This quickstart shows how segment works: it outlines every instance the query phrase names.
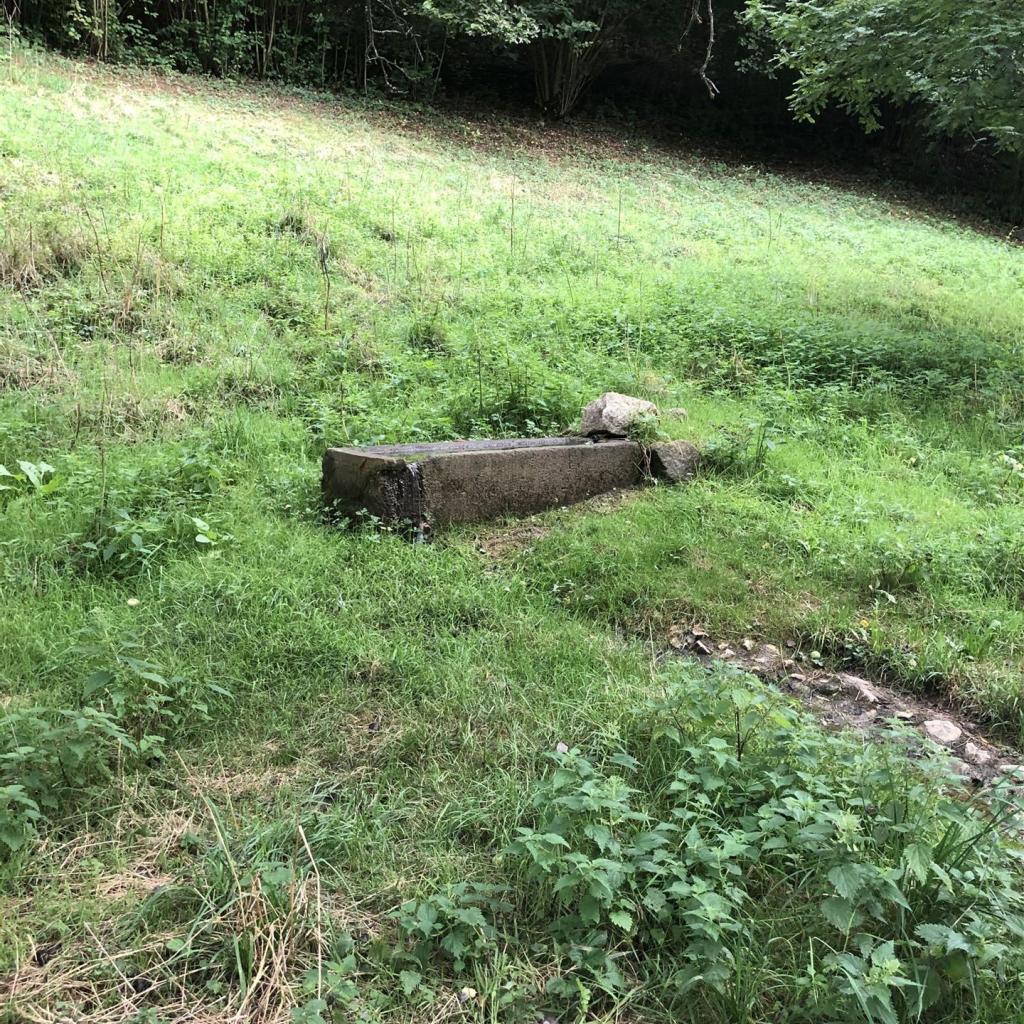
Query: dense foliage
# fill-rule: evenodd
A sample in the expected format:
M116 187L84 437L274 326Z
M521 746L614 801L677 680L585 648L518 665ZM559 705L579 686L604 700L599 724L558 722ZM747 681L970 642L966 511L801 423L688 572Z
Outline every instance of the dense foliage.
M687 35L700 28L690 59L675 60L675 75L697 72L714 95L707 73L715 42L715 7L710 0L477 0L129 0L119 5L99 0L6 0L8 17L52 43L106 59L129 55L169 62L181 69L284 79L323 86L381 80L389 89L423 93L433 90L446 62L493 64L501 52L533 67L537 101L545 111L561 116L572 110L586 87L615 52L653 57L681 51ZM1016 0L975 1L965 6L950 0L745 0L721 5L720 19L731 24L737 13L751 41L768 47L762 69L775 67L798 75L792 104L798 116L813 117L833 100L852 112L869 128L878 125L880 99L921 105L923 121L938 134L970 133L1019 152L1024 144L1024 103L1021 98L1024 67L1024 23Z
M798 78L793 96L795 112L807 118L819 114L828 102L837 102L857 116L868 129L879 127L880 100L916 104L921 118L938 135L966 134L994 142L999 148L1024 153L1024 13L1019 0L818 0L749 0L747 21L771 36L774 66L797 72Z
M321 85L356 84L365 87L373 77L390 90L424 94L433 90L453 44L469 41L462 51L462 61L493 60L495 48L512 50L533 68L538 103L545 111L561 117L570 111L609 55L612 45L650 33L671 37L677 44L700 21L699 10L706 0L647 0L639 4L615 0L521 0L517 2L452 0L207 0L132 0L117 7L104 0L27 0L17 12L19 22L54 44L108 59L131 54L173 64L180 69L275 78Z
M949 0L822 0L495 0L124 0L1 0L10 26L51 46L105 60L139 62L212 75L253 77L320 89L354 88L423 100L454 93L535 103L547 117L564 118L593 96L595 109L619 115L640 109L748 146L811 145L834 156L836 144L885 164L888 173L946 188L986 194L983 204L1002 218L1019 219L1024 208L1022 25L1015 0L956 5ZM794 122L816 120L828 111L828 126L813 133ZM869 141L858 128L886 128Z
M425 976L438 953L462 972L503 948L552 962L542 998L559 1011L600 1007L628 997L642 1021L649 1001L678 1021L867 1021L889 1024L920 1020L930 1009L970 1013L978 993L1017 972L1010 953L1024 935L1024 902L998 836L1004 810L988 821L938 793L891 749L830 736L738 673L720 672L709 678L697 669L667 684L664 698L635 710L613 742L552 753L553 768L533 790L532 808L497 861L503 884L460 884L404 906L398 920L410 943L405 967ZM785 918L799 942L765 928L765 920ZM506 992L506 1007L529 1002L527 992Z

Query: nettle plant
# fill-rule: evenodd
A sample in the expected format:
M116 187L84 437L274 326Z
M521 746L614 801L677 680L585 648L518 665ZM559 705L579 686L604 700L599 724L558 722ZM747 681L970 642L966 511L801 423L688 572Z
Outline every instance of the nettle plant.
M140 754L148 758L162 757L164 741L171 732L177 733L187 725L209 721L211 702L219 698L230 698L230 691L211 680L196 680L167 671L159 665L134 656L140 645L127 642L111 655L102 645L83 645L75 648L75 652L86 657L105 657L109 665L90 673L83 686L83 701L93 703L102 711L110 714L134 741Z
M17 470L10 470L4 465L0 465L0 504L4 499L28 493L50 494L60 486L61 481L54 468L45 462L33 463L20 459L17 464Z
M134 467L121 471L104 494L88 527L75 541L74 548L82 565L93 571L117 577L126 577L144 570L165 553L192 549L209 550L232 540L231 534L212 525L209 511L201 517L194 514L195 503L208 501L219 489L223 477L206 452L184 450L165 468L159 463L142 468Z
M0 757L0 856L17 852L33 835L37 826L59 812L75 794L110 777L112 754L117 748L132 749L131 741L111 715L95 708L55 711L38 706L7 711L0 720L5 748Z
M432 940L461 966L503 944L544 952L562 967L547 984L546 997L559 1002L618 998L626 992L652 991L664 1006L675 1000L705 1000L710 1018L746 1019L796 997L823 1019L861 1019L896 1024L952 998L970 1002L973 992L1022 966L1013 950L1024 936L1024 910L1017 858L1003 836L1010 811L996 802L986 815L943 793L944 774L912 770L903 751L823 732L779 696L737 673L722 670L712 675L689 673L656 703L636 713L615 744L603 744L589 755L576 748L556 753L534 796L532 820L522 823L502 856L502 866L516 882L505 895L515 912L482 905L478 891L449 893L405 908L399 922L410 939ZM792 932L782 937L765 930L784 917ZM784 975L793 983L775 987L769 981Z
M138 645L128 644L112 652L102 644L76 646L74 653L89 658L101 656L108 666L92 672L84 682L80 707L72 709L36 707L7 709L0 719L0 730L6 747L0 755L0 856L19 851L42 824L54 821L77 800L113 775L114 764L142 766L163 757L166 737L194 724L209 721L212 700L230 698L230 691L211 681L195 681L133 656Z

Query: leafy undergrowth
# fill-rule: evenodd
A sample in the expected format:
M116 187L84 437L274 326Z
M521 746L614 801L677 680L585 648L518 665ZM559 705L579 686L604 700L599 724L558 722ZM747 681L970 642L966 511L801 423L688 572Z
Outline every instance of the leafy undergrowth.
M520 132L513 152L473 122L422 118L413 110L87 67L16 46L0 55L0 569L4 747L0 757L0 963L19 1020L362 1019L805 1021L1019 1021L1021 1010L1016 853L998 818L945 796L942 769L819 731L751 682L650 666L669 626L698 620L720 637L758 635L966 704L1012 739L1021 737L1024 441L1020 250L879 198L624 144L613 155L564 131ZM705 472L690 488L650 488L616 504L549 514L527 548L487 564L472 528L415 547L382 530L327 530L318 511L319 460L325 445L555 432L571 427L583 401L612 388L689 410L662 418L659 430L702 442Z
M1016 847L1004 839L1012 810L994 793L984 811L941 791L957 783L936 764L909 771L904 749L826 734L784 700L738 672L674 665L655 678L661 696L624 703L576 748L562 742L546 755L535 749L522 785L472 793L455 808L440 787L409 776L404 810L394 807L395 790L347 779L291 779L292 802L260 812L237 803L241 780L228 779L225 792L191 776L188 783L204 790L200 813L176 811L176 829L126 875L127 910L91 926L88 942L67 941L55 926L12 993L15 1007L54 1020L89 991L92 1020L181 1020L202 1004L205 1018L313 1022L402 1019L453 1013L480 1020L629 1019L715 1021L1015 1021L1024 1005L1020 943L1024 936L1024 899ZM463 849L415 880L358 894L391 858L405 865L453 838ZM397 737L375 758L374 771L396 782L408 749ZM45 872L67 848L45 850L34 871ZM264 806L269 802L265 779L255 787Z

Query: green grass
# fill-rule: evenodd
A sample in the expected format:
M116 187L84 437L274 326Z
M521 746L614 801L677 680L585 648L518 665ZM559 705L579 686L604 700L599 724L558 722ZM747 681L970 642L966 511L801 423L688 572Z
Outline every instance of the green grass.
M682 671L653 659L672 623L700 621L717 637L761 636L962 704L1014 741L1022 736L1024 392L1021 252L995 239L880 197L582 135L448 119L411 110L93 68L18 49L0 68L0 462L14 474L0 493L1 672L8 710L77 708L92 672L138 659L167 680L171 699L144 711L145 688L132 690L125 737L163 736L162 758L130 750L55 783L51 822L4 867L0 967L7 972L35 944L57 942L116 1013L118 970L149 979L193 968L184 1001L222 1007L246 972L188 959L177 943L197 920L210 944L272 933L294 956L270 987L246 993L253 1019L279 1019L311 995L300 988L322 913L354 939L366 975L364 937L393 934L389 910L466 879L500 880L494 856L536 812L530 801L556 742L598 751L648 735L648 702ZM477 550L483 530L459 529L424 547L382 533L326 530L317 515L319 459L325 445L559 431L571 426L583 402L611 389L689 410L664 427L706 446L706 474L687 489L652 488L617 506L551 513L543 539L495 564ZM637 980L624 1010L599 978L569 999L570 1015L703 1020L859 1019L855 992L818 993L800 950L788 949L749 975L781 995L744 1002L739 965L725 995L712 987L693 1004ZM530 1019L565 950L524 952L508 939L461 969L448 967L405 1000L386 981L358 981L368 1019L434 1019L461 984L489 993L478 1019ZM945 998L933 1019L1019 1020L1019 989L981 972L976 993ZM815 929L762 895L753 933L762 947ZM286 927L275 916L274 885L244 864L305 866ZM790 726L812 746L839 794L855 791L842 752L805 723ZM927 810L921 830L942 828L933 788L910 799ZM320 865L329 909L313 898L305 842ZM89 937L102 928L105 948L140 951L113 968ZM552 896L523 868L530 907L546 907ZM692 742L729 730L729 708ZM659 776L651 775L650 814L662 813ZM807 889L827 892L825 861ZM170 896L140 898L167 877ZM233 696L195 695L211 681ZM162 987L154 1008L180 998Z

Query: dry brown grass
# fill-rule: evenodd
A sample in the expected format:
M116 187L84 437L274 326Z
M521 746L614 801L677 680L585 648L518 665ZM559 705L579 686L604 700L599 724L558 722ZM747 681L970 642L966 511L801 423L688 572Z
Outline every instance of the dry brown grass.
M118 394L104 394L97 398L86 399L68 407L67 414L72 432L100 432L107 436L127 440L156 436L168 431L174 431L191 418L195 411L193 403L185 397L151 395L140 397L130 392Z
M500 561L529 548L535 543L549 535L551 528L534 524L518 524L514 526L487 533L478 538L477 545L479 550L491 560Z
M36 389L52 393L62 393L73 392L77 384L77 376L65 363L62 358L52 358L26 350L16 351L0 345L0 392Z
M230 812L224 818L205 800L206 815L180 808L145 822L146 837L135 841L137 858L128 869L100 877L94 884L94 896L138 909L160 893L192 910L194 917L188 924L158 914L142 926L127 924L133 918L113 909L101 925L84 925L82 933L69 940L31 942L12 974L0 980L0 1002L17 1020L38 1024L122 1024L153 1007L163 1022L217 1024L282 1024L290 1019L290 1010L310 998L305 976L325 963L336 928L375 930L372 916L352 907L340 906L325 890L317 863L301 825L296 825L296 875L288 885L269 888L259 870L246 870L236 862L231 831L239 824ZM198 863L173 875L159 866L187 833L198 830L213 838L219 868L228 872L225 886ZM217 951L230 950L235 941L245 942L249 966L245 987L228 978L223 995L216 995L203 988ZM69 870L96 846L80 841L50 852L53 860L65 861ZM189 774L190 784L199 784L202 776Z
M13 224L6 228L0 244L0 284L22 292L33 291L48 283L76 272L89 257L90 245L84 234L31 224L22 228Z

